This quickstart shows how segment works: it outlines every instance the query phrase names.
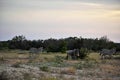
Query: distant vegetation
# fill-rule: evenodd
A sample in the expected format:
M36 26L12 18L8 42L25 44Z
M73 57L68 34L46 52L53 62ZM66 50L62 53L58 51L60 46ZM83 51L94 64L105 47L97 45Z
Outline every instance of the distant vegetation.
M99 38L94 39L90 38L75 37L71 37L59 39L54 39L52 38L44 40L28 40L24 37L26 36L21 35L20 36L16 36L11 39L12 40L4 41L0 41L0 50L7 49L17 49L28 50L32 47L36 48L43 47L44 50L48 52L63 52L63 54L66 50L77 49L85 48L91 51L99 51L104 48L110 49L112 48L116 48L117 51L120 51L120 43L115 43L111 41L106 37L108 36L104 36L98 39Z

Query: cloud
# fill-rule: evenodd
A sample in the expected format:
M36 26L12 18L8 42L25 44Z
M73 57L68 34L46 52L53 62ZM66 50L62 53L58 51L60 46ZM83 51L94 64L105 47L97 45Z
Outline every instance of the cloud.
M64 10L62 9L67 10L82 10L97 9L120 9L120 5L118 4L107 4L107 2L109 3L107 0L106 3L98 3L100 2L96 0L88 1L82 1L84 0L80 1L66 1L68 0L64 1L56 0L51 1L47 0L43 1L44 0L22 0L18 1L14 0L8 1L10 0L2 0L1 2L0 0L1 7L0 5L1 9L6 10L4 9L11 10L32 10L30 9L39 10Z
M0 34L2 34L2 38L4 37L3 35L7 36L14 35L24 34L28 36L33 35L38 35L37 38L39 35L43 38L46 38L51 36L56 37L77 36L82 35L88 37L93 37L98 36L100 37L104 35L107 35L112 36L109 38L115 38L114 41L118 35L120 34L120 10L120 6L116 4L112 4L105 0L103 0L107 2L101 3L103 2L99 3L99 1L95 0L75 1L71 1L65 0L67 1L62 1L58 0L50 1L44 0L46 1L38 0L1 0L0 3L1 4L0 7ZM114 36L115 34L116 37L115 37L111 37Z

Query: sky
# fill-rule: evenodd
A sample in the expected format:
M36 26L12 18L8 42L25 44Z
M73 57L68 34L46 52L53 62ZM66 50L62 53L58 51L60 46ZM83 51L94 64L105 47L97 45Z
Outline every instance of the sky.
M24 35L27 39L32 40L44 39L53 38L60 39L58 38L75 37L80 37L80 36L84 38L99 38L103 36L107 36L110 40L116 42L120 42L120 0L0 0L0 41L13 39L12 38L17 35Z

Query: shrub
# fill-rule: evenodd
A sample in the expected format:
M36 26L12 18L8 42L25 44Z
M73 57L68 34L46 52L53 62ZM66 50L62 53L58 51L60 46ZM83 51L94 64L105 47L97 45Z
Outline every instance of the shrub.
M63 57L61 56L57 56L59 55L55 56L54 61L54 62L59 63L63 62Z
M82 69L83 67L82 63L80 63L76 65L73 65L78 69Z
M49 70L47 66L42 66L39 68L43 71L44 71L48 72Z
M16 62L16 63L12 65L12 67L19 68L21 63L20 62Z
M88 49L86 48L82 48L80 49L79 58L81 59L85 59L87 57L88 53Z

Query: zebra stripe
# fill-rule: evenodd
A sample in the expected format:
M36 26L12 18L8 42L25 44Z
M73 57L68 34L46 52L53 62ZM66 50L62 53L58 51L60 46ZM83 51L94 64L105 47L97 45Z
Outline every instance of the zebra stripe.
M109 55L111 58L112 56L116 51L116 49L109 49L111 50L107 49L102 49L102 52L101 50L100 54L103 59L106 55Z

